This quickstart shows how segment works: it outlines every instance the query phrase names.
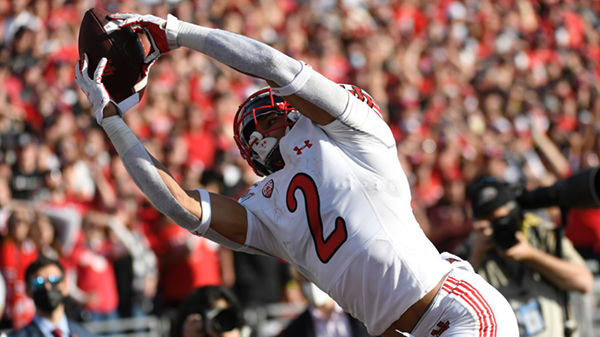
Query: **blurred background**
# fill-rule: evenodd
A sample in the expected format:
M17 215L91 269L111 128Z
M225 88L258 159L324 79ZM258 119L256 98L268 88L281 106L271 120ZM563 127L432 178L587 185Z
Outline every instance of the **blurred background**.
M218 0L172 1L150 0L99 1L87 0L0 0L0 235L3 241L19 242L18 248L0 252L0 269L7 287L2 329L23 327L32 317L33 304L24 292L22 272L39 254L58 259L67 267L71 298L68 315L84 322L141 317L165 325L192 290L204 285L221 285L233 291L246 311L247 322L260 336L275 336L307 303L287 264L279 260L234 253L204 239L192 236L156 211L133 183L101 128L96 123L86 98L74 82L79 25L86 10L95 6L113 12L129 11L166 17L169 12L182 20L247 35L308 63L335 82L355 84L369 92L378 103L397 140L399 158L411 184L414 212L422 227L440 251L453 251L472 231L472 219L464 189L477 175L488 174L527 191L549 185L600 164L600 97L598 87L600 71L600 1L585 0ZM241 158L232 137L232 121L239 104L265 83L234 71L197 52L181 48L161 57L152 69L143 101L124 116L128 125L155 157L163 162L186 189L203 188L238 199L257 178ZM557 209L549 209L550 218L565 231L594 272L600 250L600 210L571 210L565 220ZM592 331L597 313L594 293L579 300L583 328ZM15 213L21 221L7 221Z

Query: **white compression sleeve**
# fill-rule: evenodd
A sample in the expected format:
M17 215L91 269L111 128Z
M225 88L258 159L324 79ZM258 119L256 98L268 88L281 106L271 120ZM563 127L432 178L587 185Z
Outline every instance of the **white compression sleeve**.
M137 137L133 133L121 118L117 116L104 118L102 125L105 131L111 140L121 158L123 163L129 174L137 185L159 211L167 216L180 226L189 230L197 229L200 220L184 208L178 202L173 196L161 178L148 153Z
M241 72L257 77L273 81L283 87L291 83L302 70L302 63L265 44L247 37L222 30L203 27L181 21L178 27L178 44L201 52ZM295 94L313 103L336 117L342 114L347 104L349 96L346 90L317 72L312 72L309 77L301 88L297 88Z
M301 69L301 64L295 60L267 45L244 36L221 30L207 28L184 22L179 24L178 44L201 52L239 71L262 78L272 80L281 85L289 84Z

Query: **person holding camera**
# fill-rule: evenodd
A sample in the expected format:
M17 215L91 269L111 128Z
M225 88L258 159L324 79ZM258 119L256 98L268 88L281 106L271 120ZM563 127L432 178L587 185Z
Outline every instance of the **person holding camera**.
M484 177L471 183L467 188L467 196L470 200L474 219L472 236L457 248L456 255L468 260L479 274L502 293L509 301L517 317L521 336L549 337L568 336L578 336L572 317L566 309L566 291L591 292L593 284L593 275L586 267L584 261L567 238L557 235L556 225L530 212L526 212L522 210L512 189L506 184L492 177Z
M244 324L243 311L238 300L233 293L226 288L219 286L204 286L193 291L180 306L177 314L172 323L170 337L241 337L241 330Z

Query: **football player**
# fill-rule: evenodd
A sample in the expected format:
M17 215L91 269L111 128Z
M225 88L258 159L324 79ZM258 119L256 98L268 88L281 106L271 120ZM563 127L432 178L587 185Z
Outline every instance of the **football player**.
M160 162L151 157L122 119L117 108L110 100L101 80L105 59L98 65L93 80L87 76L87 61L84 56L76 68L77 81L90 100L98 121L110 138L132 178L158 209L194 235L204 236L234 250L279 257L289 262L311 281L328 294L345 310L366 324L370 334L388 336L498 336L513 337L518 335L516 319L507 301L493 288L474 272L468 263L447 254L440 254L422 231L412 212L410 188L397 156L395 140L377 105L367 93L354 86L336 84L312 69L310 65L294 59L258 41L226 31L198 26L169 15L166 20L155 16L130 13L118 13L111 16L122 26L146 31L153 47L146 61L151 62L164 53L182 46L201 52L243 73L264 79L270 86L252 95L240 107L234 121L235 139L242 155L258 175L265 176L237 201L202 190L183 190Z

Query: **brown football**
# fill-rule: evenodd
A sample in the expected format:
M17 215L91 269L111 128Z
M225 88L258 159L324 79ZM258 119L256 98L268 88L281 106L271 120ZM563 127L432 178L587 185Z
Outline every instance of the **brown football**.
M103 74L103 82L108 92L116 102L120 103L134 94L139 92L139 100L143 94L147 80L143 75L142 67L145 56L145 51L141 41L136 33L129 26L122 29L118 28L117 23L108 19L109 12L98 8L92 8L86 12L80 26L78 45L80 58L83 53L87 54L89 62L88 69L88 75L93 79L93 74L101 58L106 57L108 61Z

